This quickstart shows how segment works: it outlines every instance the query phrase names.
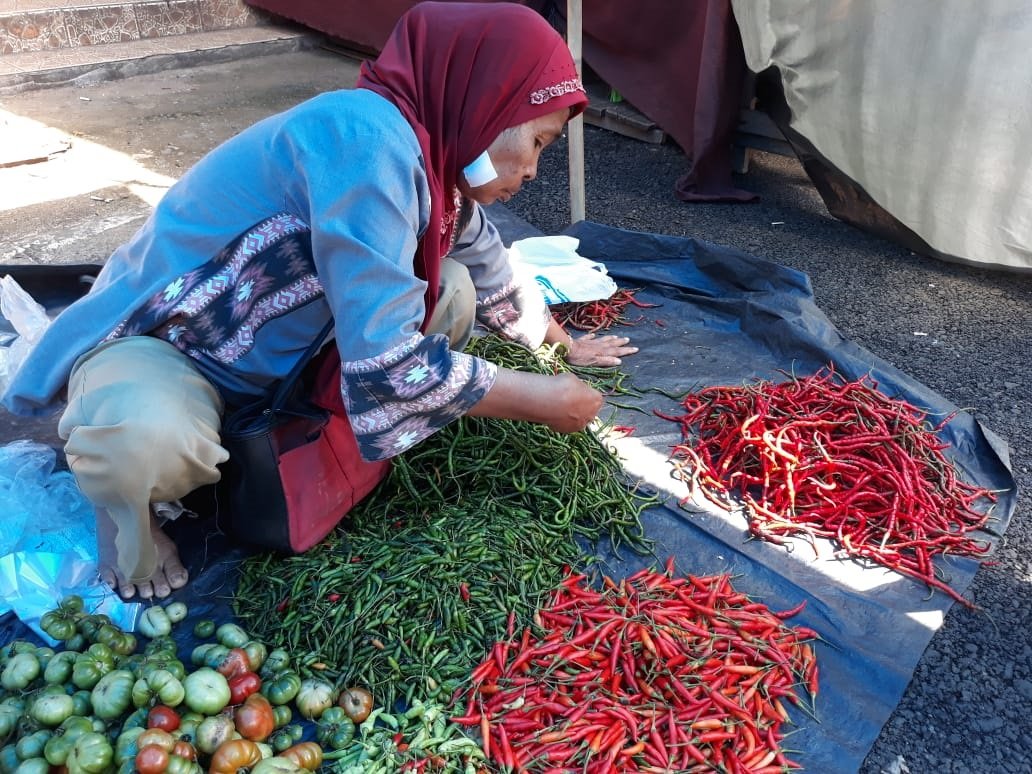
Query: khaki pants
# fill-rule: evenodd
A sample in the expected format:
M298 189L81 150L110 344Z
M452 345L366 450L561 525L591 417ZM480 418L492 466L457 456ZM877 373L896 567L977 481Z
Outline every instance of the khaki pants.
M156 570L157 558L151 531L150 503L176 501L198 488L219 481L219 466L229 455L220 444L222 401L214 386L196 369L191 359L164 340L146 336L121 338L102 344L81 357L71 371L68 388L68 404L57 426L69 465L83 493L95 507L106 509L118 531L115 541L118 569L129 583L148 579ZM475 291L466 268L449 259L442 264L439 299L427 331L448 334L453 349L463 349L471 334L475 315Z

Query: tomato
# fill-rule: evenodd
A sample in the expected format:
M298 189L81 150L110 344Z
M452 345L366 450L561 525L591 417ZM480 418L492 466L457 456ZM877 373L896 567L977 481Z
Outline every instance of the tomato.
M248 769L256 765L262 758L261 750L255 742L245 739L224 741L214 753L209 765L209 774L235 774L241 769Z
M34 757L21 762L15 771L15 774L49 774L50 769L50 765L43 757Z
M202 667L188 675L183 682L183 687L185 691L185 703L190 709L203 715L213 715L221 711L229 703L231 696L229 685L225 677L213 669L206 667Z
M178 650L178 646L175 640L169 635L165 635L150 639L144 648L143 653L148 658L154 657L159 658L176 658Z
M132 712L122 721L121 730L124 731L135 728L145 729L146 727L148 709L145 707L139 707Z
M65 651L80 652L88 645L88 641L82 633L78 632L70 638L64 641L64 647Z
M152 673L161 670L169 672L172 676L181 681L186 677L186 669L183 663L173 654L156 654L145 658L138 668L138 676L149 679Z
M150 744L139 749L135 759L135 767L140 774L162 774L168 766L170 753L157 744Z
M246 631L236 624L230 623L225 623L218 627L215 634L217 642L228 648L234 648L241 647L249 641L249 637Z
M245 671L235 675L229 679L229 685L231 694L230 705L236 705L241 704L246 698L260 690L262 683L261 679L255 672L249 671Z
M219 715L206 718L198 725L195 736L195 742L197 749L206 754L212 754L225 742L230 740L235 732L235 727L233 721L228 715Z
M167 616L171 623L174 624L184 621L188 614L188 607L182 602L176 601L166 605L164 609Z
M290 723L293 718L293 713L291 707L284 705L273 705L273 714L276 728L282 727Z
M268 655L268 650L264 644L257 640L249 640L242 648L247 656L250 671L258 672L263 665Z
M174 734L177 738L184 739L191 742L195 739L198 727L205 717L192 711L188 711L180 715L180 723L179 727Z
M268 680L263 684L262 693L275 705L286 705L297 697L302 684L301 677L297 673L290 671L279 673L273 680Z
M13 743L0 749L0 771L4 774L12 774L20 764L21 761L17 754L16 747Z
M150 745L157 745L167 752L171 752L175 744L176 740L169 732L156 728L145 729L137 738L138 750Z
M58 641L66 641L75 635L78 631L75 616L59 609L45 613L40 620L40 629L52 639Z
M30 716L42 725L51 727L58 726L73 713L75 703L72 697L66 693L55 693L38 696L33 703Z
M282 757L292 761L302 768L310 771L314 771L322 764L323 758L323 752L320 746L313 742L301 742L279 754Z
M180 725L180 717L176 711L165 705L160 704L154 706L149 712L147 718L147 729L156 728L169 732L175 731Z
M334 695L334 690L332 685L326 681L314 678L304 679L295 700L298 710L303 717L310 719L316 719L328 708L333 705Z
M233 648L228 651L223 659L217 666L217 671L229 680L237 675L250 670L250 666L247 654L242 648Z
M43 757L45 746L53 735L53 731L41 729L20 738L16 745L16 750L20 759L24 761L30 758Z
M172 628L172 623L164 608L155 604L145 609L136 623L136 631L146 637L152 639L169 635Z
M63 612L70 614L81 613L84 609L84 603L83 599L80 595L74 594L61 599L58 609Z
M47 761L54 766L61 766L65 764L68 755L71 751L77 739L84 734L93 732L93 724L89 718L73 715L61 723L44 745L43 754Z
M99 681L101 677L114 669L114 654L109 647L100 643L95 643L82 653L78 654L73 665L72 682L79 689L92 690Z
M193 628L193 635L198 639L208 639L214 635L216 628L214 621L207 619L200 619L195 624Z
M78 620L80 630L89 642L95 642L100 628L106 624L112 624L113 622L107 615L96 613L95 614L85 615Z
M136 680L132 688L132 703L138 707L144 707L154 700L171 707L179 706L185 699L185 687L183 683L167 670L159 669L150 673L146 678L142 676Z
M266 741L273 749L277 753L282 751L292 746L295 741L289 731L281 728L273 733Z
M266 680L279 674L290 668L290 657L286 650L277 648L268 653L259 671L260 676Z
M275 728L275 721L272 707L267 698L260 694L254 693L247 698L234 712L234 722L237 732L246 739L257 742L266 740Z
M363 722L368 716L373 708L374 700L372 694L364 688L358 687L352 687L343 692L340 697L338 703L353 722L357 724Z
M130 671L121 669L117 669L105 674L91 691L91 700L95 715L104 720L112 720L123 714L130 706L135 679Z
M0 704L0 744L3 744L13 733L17 727L22 710L11 704Z
M73 715L85 716L89 715L92 711L91 692L87 690L77 690L71 695L73 700Z
M42 673L40 662L34 653L25 652L16 654L9 659L0 674L0 685L8 691L15 692L24 690Z
M316 737L320 744L332 750L340 750L350 745L354 737L355 729L355 724L348 716L343 708L334 705L323 712L316 724Z
M66 761L69 774L100 774L108 769L113 763L113 749L110 743L103 734L94 732L84 734L77 739Z
M123 731L116 739L114 750L114 761L116 765L120 765L125 762L134 760L139 750L138 739L144 732L143 727L135 727Z
M123 631L113 624L104 624L99 628L96 638L97 642L107 645L116 654L127 656L135 652L137 645L137 639L131 634Z
M77 654L71 651L62 651L54 656L48 663L43 673L44 682L53 685L59 685L67 682L71 679L73 665Z
M191 761L195 761L197 757L197 752L193 745L188 741L180 739L176 741L176 742L172 750L172 754Z
M302 768L289 759L277 756L263 758L251 771L251 774L306 774L306 770Z

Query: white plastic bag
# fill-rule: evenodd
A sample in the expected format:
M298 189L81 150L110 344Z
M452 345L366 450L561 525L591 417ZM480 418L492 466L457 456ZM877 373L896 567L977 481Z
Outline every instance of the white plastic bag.
M45 309L37 302L9 274L0 278L0 312L13 328L17 335L7 340L0 348L0 395L4 392L23 361L42 335L50 321Z
M580 240L567 236L550 236L546 237L532 237L514 242L509 249L510 261L535 279L549 305L571 302L582 302L610 298L617 290L617 285L608 275L604 264L584 258L576 252Z

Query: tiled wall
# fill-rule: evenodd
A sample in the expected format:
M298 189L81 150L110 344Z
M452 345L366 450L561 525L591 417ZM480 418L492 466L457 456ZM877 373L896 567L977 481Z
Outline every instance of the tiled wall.
M253 26L263 23L265 17L238 0L141 0L137 2L116 2L84 4L83 0L0 0L0 55L152 38L194 32Z

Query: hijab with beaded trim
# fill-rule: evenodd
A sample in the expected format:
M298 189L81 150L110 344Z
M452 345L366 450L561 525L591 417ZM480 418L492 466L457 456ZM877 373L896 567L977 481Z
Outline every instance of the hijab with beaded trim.
M430 318L437 298L440 262L450 250L461 201L456 187L461 170L486 150L501 132L567 106L572 117L582 112L588 102L566 42L537 12L516 3L422 2L401 17L377 59L362 65L357 86L376 92L395 104L414 130L422 150L431 194L430 222L415 254L415 274L427 282L425 324Z

